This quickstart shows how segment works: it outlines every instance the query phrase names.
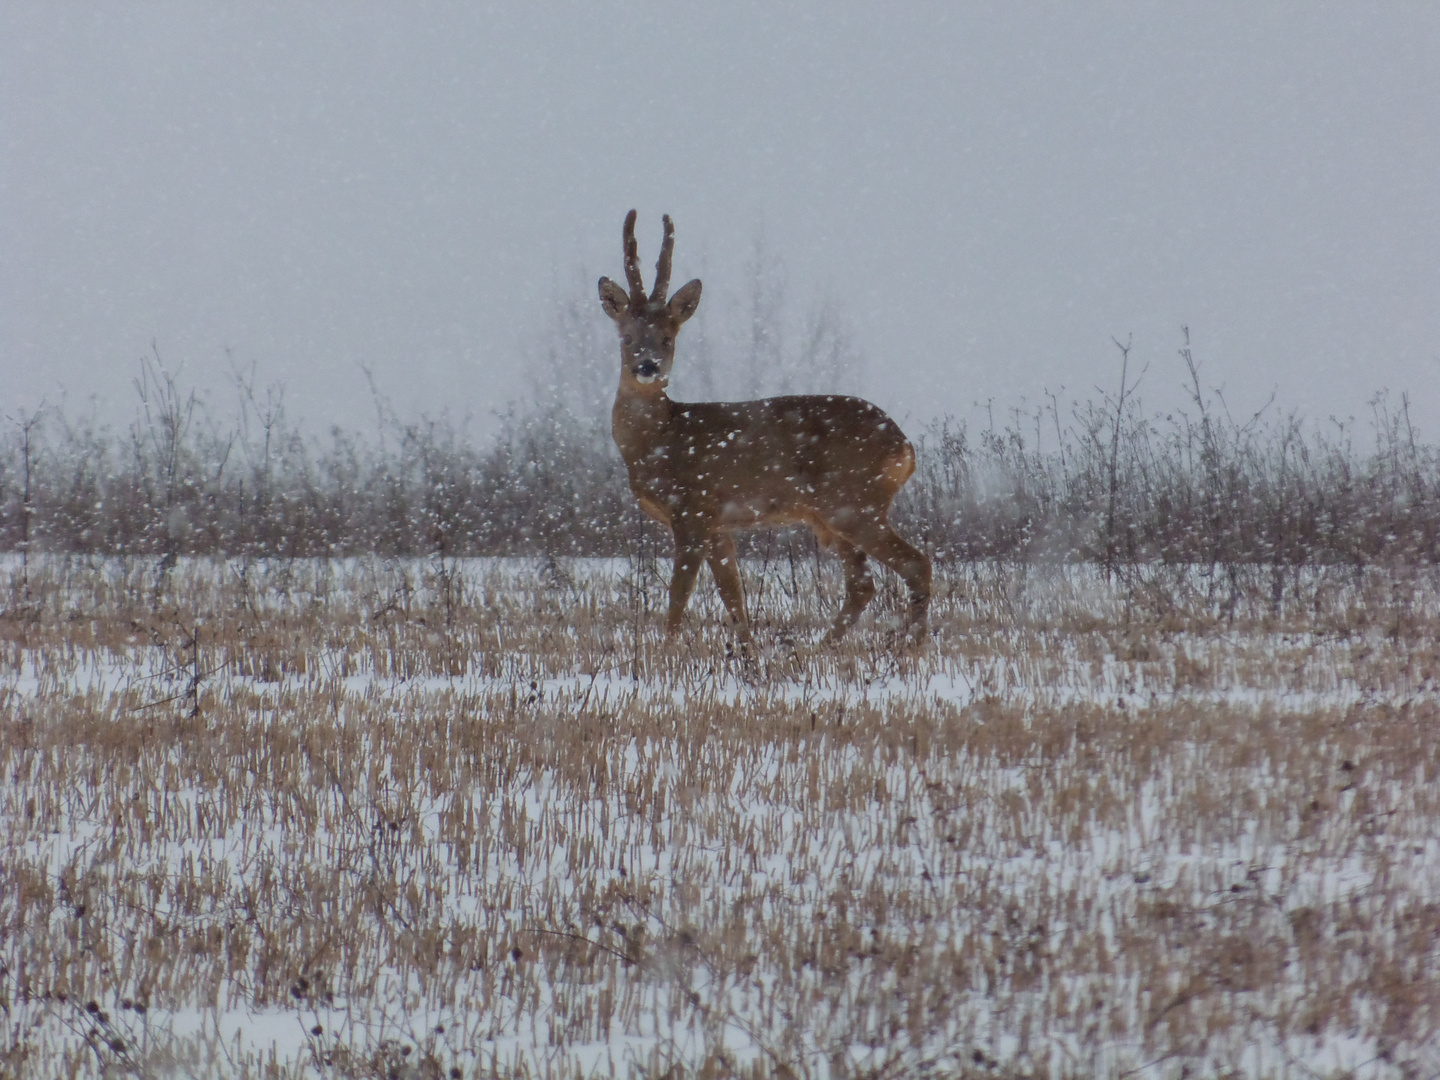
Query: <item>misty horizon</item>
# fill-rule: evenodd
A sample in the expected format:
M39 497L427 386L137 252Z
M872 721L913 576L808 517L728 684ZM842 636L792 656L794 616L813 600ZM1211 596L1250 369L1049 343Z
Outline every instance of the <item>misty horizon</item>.
M1422 436L1440 432L1440 274L1433 253L1440 249L1440 15L1430 8L1274 5L1199 12L1140 5L970 13L918 6L882 15L861 7L727 8L653 16L552 6L484 11L443 4L406 12L377 5L201 11L166 5L85 12L12 4L0 16L0 369L7 415L47 402L123 424L135 410L131 383L152 347L223 412L237 368L286 387L286 411L309 430L374 423L365 370L400 415L470 415L481 432L512 403L534 401L563 370L554 357L615 342L593 291L596 277L620 275L620 220L636 206L643 263L653 266L662 212L676 219L675 283L704 279L702 311L680 337L674 394L693 400L744 389L758 247L790 355L816 313L831 310L851 356L847 386L794 385L793 389L859 391L905 423L1044 404L1046 392L1084 401L1119 381L1117 339L1133 341L1132 364L1150 366L1140 394L1156 410L1183 407L1182 325L1207 380L1241 416L1265 403L1312 418L1364 416L1375 393L1405 394ZM556 330L572 312L581 321L569 346Z

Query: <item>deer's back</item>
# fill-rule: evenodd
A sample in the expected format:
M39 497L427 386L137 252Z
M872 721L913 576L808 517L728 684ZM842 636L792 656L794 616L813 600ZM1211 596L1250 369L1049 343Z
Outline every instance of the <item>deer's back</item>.
M788 520L798 508L886 507L914 470L914 450L898 426L880 408L860 398L834 395L791 395L744 402L677 403L663 458L671 476L688 491L703 493L702 500L720 507L738 507L725 513L726 518L753 515L762 520Z

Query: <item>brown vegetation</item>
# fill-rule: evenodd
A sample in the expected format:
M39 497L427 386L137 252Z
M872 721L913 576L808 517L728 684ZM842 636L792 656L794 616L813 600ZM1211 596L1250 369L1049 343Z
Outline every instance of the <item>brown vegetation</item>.
M1440 1069L1440 703L1440 587L1431 571L1314 569L1290 576L1273 602L1268 569L1138 566L1125 572L968 562L939 568L929 650L898 660L887 646L905 604L894 582L843 646L811 650L842 587L838 574L805 558L749 568L759 657L739 658L712 620L668 645L659 630L665 592L652 558L613 562L299 561L46 558L10 559L0 632L0 1068L4 1076L558 1076L562 1075L949 1076L1434 1076Z

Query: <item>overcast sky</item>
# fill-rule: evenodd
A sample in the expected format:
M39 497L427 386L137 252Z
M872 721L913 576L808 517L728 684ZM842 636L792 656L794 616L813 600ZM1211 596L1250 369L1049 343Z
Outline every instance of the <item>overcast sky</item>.
M284 381L289 411L316 426L365 423L373 414L362 365L403 413L490 413L529 392L529 374L557 298L578 295L601 322L593 278L621 274L619 230L626 209L639 208L644 262L653 265L662 211L677 220L676 284L703 275L711 325L740 314L715 298L740 295L756 237L784 264L789 304L838 303L867 362L865 388L887 410L912 422L990 398L1005 406L1062 388L1082 396L1117 377L1114 337L1133 334L1135 359L1152 363L1142 394L1157 408L1178 403L1180 325L1190 325L1198 358L1238 411L1268 397L1311 416L1362 415L1376 390L1408 391L1423 435L1440 439L1440 3L873 4L302 3L4 4L0 6L0 413L64 397L70 410L128 417L139 358L152 349L220 400L231 367L255 364L261 381Z

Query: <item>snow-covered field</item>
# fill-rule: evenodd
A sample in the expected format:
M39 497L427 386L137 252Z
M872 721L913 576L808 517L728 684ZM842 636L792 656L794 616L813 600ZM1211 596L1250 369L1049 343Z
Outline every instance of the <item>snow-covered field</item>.
M918 656L893 651L893 591L839 649L814 647L841 592L836 568L790 559L745 569L760 653L736 653L706 580L676 642L659 633L666 567L643 562L186 562L162 577L152 561L56 559L0 564L8 584L0 632L0 1076L669 1076L1432 1077L1440 1074L1440 588L1434 571L1323 572L1238 583L1196 570L1153 569L1109 584L1093 569L968 565L941 572L929 646Z

